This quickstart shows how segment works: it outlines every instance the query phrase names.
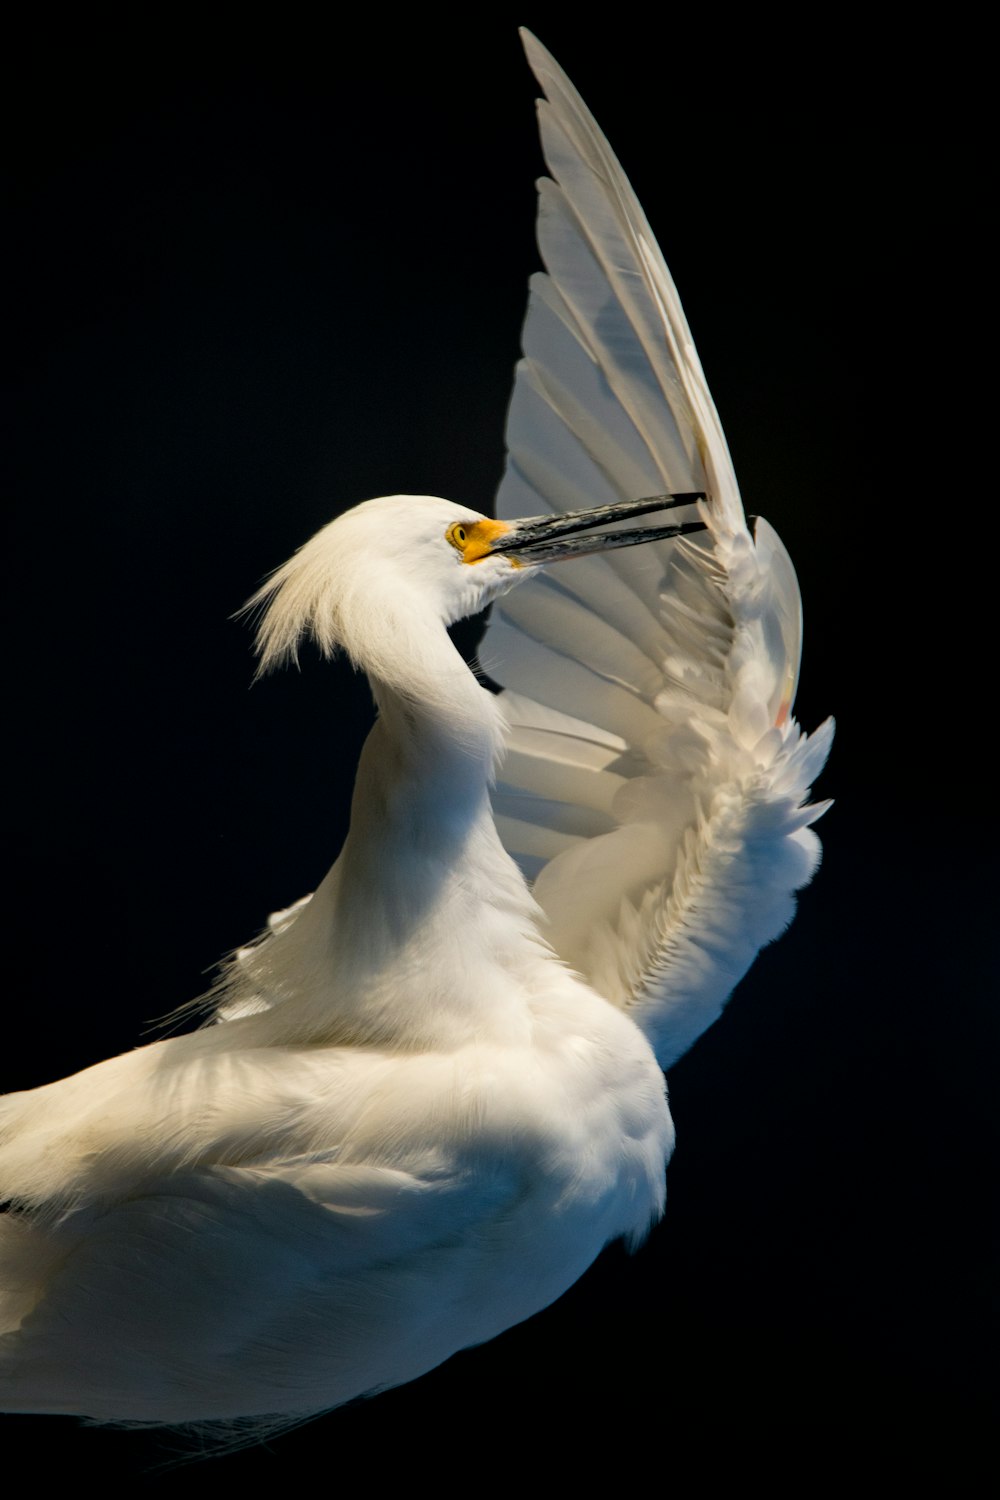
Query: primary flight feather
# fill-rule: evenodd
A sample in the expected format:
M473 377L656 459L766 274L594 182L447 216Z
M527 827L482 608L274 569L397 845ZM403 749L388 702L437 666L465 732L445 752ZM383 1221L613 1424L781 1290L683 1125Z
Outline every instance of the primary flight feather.
M261 1433L412 1378L539 1310L572 1284L611 1239L639 1241L660 1214L673 1133L661 1072L712 1022L760 946L782 930L819 857L807 792L825 759L831 730L806 738L791 717L802 630L795 573L775 533L762 521L749 533L724 437L672 282L642 212L598 127L552 58L528 36L528 58L548 98L539 115L551 180L540 183L539 241L547 272L534 278L508 426L508 461L494 520L435 496L390 496L354 508L313 537L259 592L261 669L277 666L311 636L325 652L344 651L368 675L380 714L359 761L348 840L324 882L228 963L209 1024L0 1103L0 1398L5 1409L177 1424L245 1422ZM453 649L446 626L495 604L480 657L506 691L489 694Z

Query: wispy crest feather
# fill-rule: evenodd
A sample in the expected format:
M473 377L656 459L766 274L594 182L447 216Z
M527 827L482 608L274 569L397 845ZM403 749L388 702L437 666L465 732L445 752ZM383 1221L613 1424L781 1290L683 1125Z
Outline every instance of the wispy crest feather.
M325 527L295 552L290 559L274 571L238 612L240 617L258 620L255 637L255 652L258 658L257 677L289 663L297 663L300 647L304 638L311 636L325 657L333 656L342 644L337 626L337 601L338 579L330 564L337 554L330 535L334 522Z

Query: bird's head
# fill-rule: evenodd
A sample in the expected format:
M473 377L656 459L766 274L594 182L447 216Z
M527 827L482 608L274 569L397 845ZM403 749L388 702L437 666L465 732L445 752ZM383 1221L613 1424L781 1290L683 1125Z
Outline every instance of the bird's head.
M664 495L560 515L513 521L495 520L438 497L399 495L369 500L338 517L296 552L249 601L247 610L266 605L257 639L262 671L296 657L300 640L310 634L326 655L344 647L357 661L365 662L364 641L375 636L387 613L427 620L429 614L446 625L482 611L489 602L542 567L565 559L703 529L702 522L607 531L613 523L704 498L693 495Z

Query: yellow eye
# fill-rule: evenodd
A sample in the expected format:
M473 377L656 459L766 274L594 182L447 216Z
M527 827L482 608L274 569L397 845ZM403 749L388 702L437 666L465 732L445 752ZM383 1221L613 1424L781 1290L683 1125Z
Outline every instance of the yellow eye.
M501 535L510 529L506 523L484 518L466 523L456 522L449 526L445 534L446 539L462 556L463 561L467 564L473 564L490 556L492 543Z
M470 527L460 523L453 523L447 530L445 534L447 541L460 552L464 553L470 538Z

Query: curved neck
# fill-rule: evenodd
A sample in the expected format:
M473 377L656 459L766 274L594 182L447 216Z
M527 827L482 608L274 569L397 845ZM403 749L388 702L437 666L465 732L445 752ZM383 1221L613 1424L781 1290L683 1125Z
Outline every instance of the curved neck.
M402 761L396 768L409 780L453 776L460 782L486 785L503 744L503 724L494 697L479 685L449 638L443 621L417 589L412 592L398 588L352 598L344 612L343 644L355 665L367 674L380 713L381 735L390 739Z
M380 715L361 753L352 801L351 826L344 858L366 866L366 883L379 900L398 880L413 883L412 859L467 863L470 832L486 826L495 839L488 797L489 786L503 742L503 724L495 698L477 682L452 643L441 620L420 612L412 601L403 600L382 612L378 633L366 632L366 659L358 662L367 672Z
M435 816L442 813L442 795L448 804L484 796L503 745L503 724L495 698L477 682L439 621L400 621L398 614L385 620L393 644L393 670L387 671L382 663L364 665L380 715L373 737L366 746L359 769L355 798L356 803L376 748L380 757L379 776L387 795L401 794L411 801L432 802Z
M282 1034L440 1046L482 1035L520 1035L528 1022L520 989L503 978L538 962L542 950L534 925L536 909L518 868L502 846L494 825L488 793L504 725L495 698L479 685L452 644L442 621L421 612L418 601L396 597L365 623L363 640L343 642L369 677L380 715L363 749L354 789L350 830L338 861L291 927L253 953L247 973L261 992L282 1000L265 1023Z

